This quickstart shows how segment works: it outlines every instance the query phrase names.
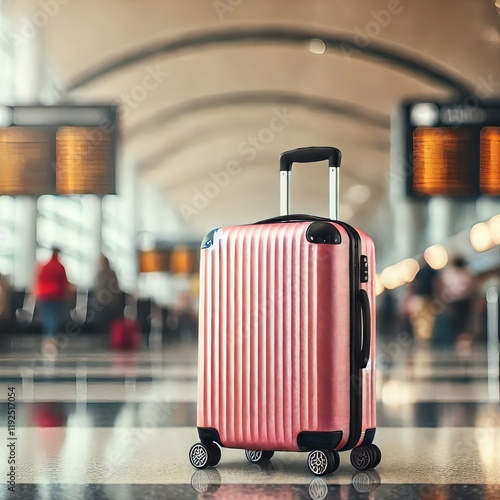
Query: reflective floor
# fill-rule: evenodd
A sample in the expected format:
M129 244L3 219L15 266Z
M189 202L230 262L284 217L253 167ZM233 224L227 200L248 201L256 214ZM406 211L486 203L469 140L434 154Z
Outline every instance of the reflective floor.
M330 498L353 499L461 499L500 498L500 417L498 397L498 366L488 366L485 347L478 347L469 352L456 353L452 348L436 352L401 338L379 345L378 426L376 441L384 454L377 471L358 472L349 464L349 453L341 453L341 465L334 474L315 479L306 468L306 453L277 453L267 466L248 464L242 450L223 449L221 461L217 468L194 471L188 460L189 447L197 441L196 422L196 346L190 343L162 348L146 348L135 354L115 354L90 339L72 338L55 359L43 358L37 340L26 336L4 339L0 360L0 424L3 434L0 456L3 477L9 479L9 459L15 458L15 493L9 492L6 480L0 487L0 498L47 499L224 499L317 499ZM8 420L8 393L15 393L15 429Z

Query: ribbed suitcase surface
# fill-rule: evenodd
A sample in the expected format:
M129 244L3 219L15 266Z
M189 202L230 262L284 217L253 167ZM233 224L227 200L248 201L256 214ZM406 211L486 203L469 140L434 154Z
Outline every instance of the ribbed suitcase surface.
M202 250L201 265L198 427L218 429L222 445L230 447L265 450L298 450L297 435L304 431L342 431L343 437L338 447L343 447L349 436L350 414L350 312L349 283L350 269L349 236L341 225L336 225L342 239L342 244L313 244L306 240L306 231L311 222L299 222L240 226L222 228L216 232L211 246ZM373 403L373 365L369 364L363 375L364 385L363 429L375 426ZM374 266L373 246L367 237L361 241L371 263L370 276ZM373 287L364 284L374 305Z
M368 235L339 220L339 175L341 151L332 146L315 146L285 151L280 157L280 215L252 225L224 227L210 232L202 242L200 276L198 411L197 425L200 442L190 447L189 456L191 464L198 469L217 465L221 458L221 446L244 449L246 457L253 464L271 459L275 451L308 451L307 466L312 473L319 476L335 472L340 462L338 451L351 450L350 462L358 471L377 467L382 457L380 449L373 443L376 427L375 382L375 254L373 242ZM290 213L290 181L293 163L311 163L327 161L329 174L329 218Z

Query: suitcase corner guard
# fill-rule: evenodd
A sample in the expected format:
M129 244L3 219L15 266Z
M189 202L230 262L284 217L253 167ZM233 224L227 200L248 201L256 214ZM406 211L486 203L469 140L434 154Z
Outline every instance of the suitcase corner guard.
M369 428L371 429L366 429L365 433L364 438L360 446L366 446L372 443L375 437L376 429L377 428Z
M204 444L215 442L221 446L223 446L221 442L219 432L214 428L203 428L199 427L197 428L200 441Z
M321 432L307 431L303 431L298 434L297 439L297 443L300 451L312 451L322 449L335 450L341 441L343 435L342 431Z

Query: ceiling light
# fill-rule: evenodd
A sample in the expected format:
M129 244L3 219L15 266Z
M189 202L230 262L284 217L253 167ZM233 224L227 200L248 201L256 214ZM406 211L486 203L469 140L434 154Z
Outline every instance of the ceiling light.
M477 252L482 252L487 250L493 246L493 242L490 233L490 229L486 223L482 222L473 226L470 232L470 240L472 245Z
M384 269L380 275L380 280L382 284L386 288L390 290L394 289L405 284L405 280L401 275L400 271L396 265L392 265Z
M430 267L436 270L442 269L448 262L448 252L441 244L436 244L431 246L426 249L423 255L425 260Z
M320 39L311 39L309 45L309 50L311 53L318 54L324 54L326 50L326 46L324 42Z
M354 214L353 210L349 205L345 204L341 204L339 208L340 214L342 218L342 220L346 221L350 219L351 219Z
M414 258L409 258L402 261L396 265L403 279L408 283L412 282L415 278L420 269L420 265Z
M432 103L419 103L412 106L410 113L410 119L411 123L415 126L432 126L436 124L439 120L440 113L439 109L436 104Z
M500 214L498 214L491 218L488 222L488 224L490 232L490 236L494 243L498 245L500 245Z
M355 185L349 188L346 194L349 199L354 202L361 204L367 201L371 193L371 189L368 186L359 184L361 185Z
M375 288L376 296L378 296L382 294L384 292L385 288L381 281L380 276L379 274L376 274L375 279Z

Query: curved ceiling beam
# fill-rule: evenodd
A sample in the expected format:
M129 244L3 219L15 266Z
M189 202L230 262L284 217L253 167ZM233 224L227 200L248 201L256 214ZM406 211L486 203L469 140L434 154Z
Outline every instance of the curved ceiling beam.
M146 59L162 55L168 55L177 54L190 49L198 49L202 47L242 43L263 43L300 44L306 43L313 39L321 39L329 49L343 52L352 56L362 56L386 63L397 68L440 84L464 95L470 94L471 90L465 81L446 70L437 66L414 53L407 51L395 45L372 40L364 47L358 46L353 39L354 35L338 34L322 31L318 29L289 28L277 27L256 28L242 27L213 31L184 34L176 39L150 45L116 58L79 75L68 85L67 90L72 91L80 88L98 79L123 69Z
M166 166L165 162L168 158L180 153L185 149L192 147L193 141L192 137L196 136L198 141L214 140L223 133L226 137L230 132L234 132L234 127L232 123L227 123L228 134L225 134L225 129L218 127L215 130L213 126L198 127L197 131L191 130L189 136L184 136L162 148L154 153L143 158L138 165L142 172L149 172ZM360 139L356 138L356 144L361 147L381 152L388 152L390 145L389 140L383 141Z
M296 105L317 111L346 116L383 129L390 130L390 117L384 113L380 113L348 101L322 98L298 93L277 91L245 91L219 94L190 100L158 112L128 129L126 134L129 139L146 131L192 113L218 108L237 105L274 104Z
M207 161L202 165L203 171L198 169L182 176L176 176L175 180L166 180L155 177L155 186L162 191L172 191L189 184L193 185L211 181L210 173L219 170L230 163L239 165L242 170L238 175L242 173L243 170L264 168L268 169L269 165L276 165L276 176L279 169L278 162L279 152L274 152L267 149L259 153L258 157L250 163L242 163L241 157L233 154L225 155L224 158L213 161ZM379 190L380 188L369 182L363 174L358 174L351 168L345 166L342 175L344 182L348 180L355 183L360 183L369 184L373 190ZM147 170L146 174L153 174L157 168Z

